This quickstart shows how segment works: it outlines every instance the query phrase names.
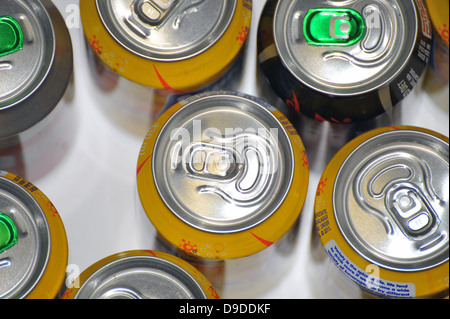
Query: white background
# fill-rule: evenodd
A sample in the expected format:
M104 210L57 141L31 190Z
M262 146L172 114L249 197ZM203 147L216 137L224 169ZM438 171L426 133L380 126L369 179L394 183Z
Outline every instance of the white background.
M137 157L143 137L137 137L115 126L93 102L88 89L93 84L88 71L81 24L78 12L78 0L53 0L65 18L72 37L74 52L76 91L75 101L77 128L76 136L70 150L59 164L46 176L34 182L51 200L59 212L65 224L69 245L69 262L73 276L75 270L82 271L93 263L111 254L130 249L150 248L138 238L139 225L133 217L136 211L135 196L136 181L135 177ZM311 171L308 194L302 214L302 220L295 264L279 285L262 297L267 298L313 298L305 269L308 257L314 200L314 195L321 172ZM420 105L419 110L409 124L429 128L448 136L449 130L448 101L439 107L427 93L420 93L412 102ZM255 79L256 65L256 34L259 18L265 0L253 0L253 17L245 59L245 79L240 91L256 95Z

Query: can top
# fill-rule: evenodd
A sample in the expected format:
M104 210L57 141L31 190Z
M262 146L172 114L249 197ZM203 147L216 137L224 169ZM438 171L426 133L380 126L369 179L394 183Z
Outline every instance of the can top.
M73 66L73 56L71 40L64 20L55 6L50 0L2 0L0 8L0 82L0 138L8 138L24 132L46 118L55 108L63 97L72 78Z
M307 86L324 93L339 95L355 95L367 92L384 85L394 78L410 55L414 47L418 27L417 12L413 1L337 1L298 0L294 1L279 1L274 16L274 35L277 51L283 63L298 80Z
M172 61L185 59L196 55L207 49L219 39L228 27L233 17L236 5L236 0L207 1L203 0L192 1L166 0L96 0L97 8L103 23L111 35L124 47L133 53L152 60Z
M30 292L36 286L47 266L50 253L50 229L45 215L41 207L31 195L26 190L10 180L0 175L0 265L1 270L0 275L0 298L22 298L27 296Z
M0 92L0 110L11 107L25 99L37 89L48 73L53 60L55 49L55 43L53 26L51 20L44 7L39 1L9 0L3 0L0 9L0 29L2 36L0 40L0 75L1 79Z
M95 271L92 275L87 278L78 291L75 298L82 299L145 299L149 298L168 299L204 299L206 296L201 287L194 278L180 266L168 260L156 256L138 255L132 255L119 258L104 265Z
M385 132L370 138L356 147L343 163L337 175L333 190L333 210L340 230L347 242L363 257L381 267L398 271L417 271L431 268L448 261L449 247L448 237L449 227L449 147L448 142L426 132L404 129Z
M228 94L224 92L215 92L188 99L183 107L176 111L163 126L157 138L153 151L152 167L154 181L159 195L171 212L186 223L198 229L215 233L228 233L240 231L257 225L273 214L281 204L290 189L294 167L293 153L291 143L282 125L272 113L256 99L236 94Z

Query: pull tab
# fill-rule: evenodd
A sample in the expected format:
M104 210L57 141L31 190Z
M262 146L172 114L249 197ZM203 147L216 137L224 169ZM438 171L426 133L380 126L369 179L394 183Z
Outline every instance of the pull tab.
M18 240L18 232L16 227L12 219L8 216L7 215L0 212L0 253L10 248L16 244Z
M438 223L438 219L437 215L424 197L415 187L407 185L397 185L399 184L393 186L391 193L387 198L388 202L388 207L391 207L392 214L398 222L398 224L406 234L413 237L426 235L429 230L433 228Z
M132 5L132 9L142 21L152 25L157 25L161 24L172 8L176 6L179 0L135 0Z
M183 151L180 141L173 147L171 169L176 169L179 163L180 155L182 153L182 166L190 178L201 180L206 183L198 187L198 193L212 193L218 195L224 200L239 206L250 206L263 195L272 181L274 168L277 167L274 156L275 152L270 144L264 138L252 133L244 133L231 137L226 137L210 135L212 142L193 142Z
M0 18L0 57L8 55L18 51L23 48L24 39L24 35L21 27L19 23L15 19L10 16L4 16Z
M205 178L212 180L228 180L234 178L239 173L240 169L239 163L241 162L239 154L231 148L222 146L218 146L210 143L198 142L194 142L189 147L184 154L183 163L186 171L193 177Z
M322 46L348 46L352 45L360 40L364 34L365 26L364 21L360 14L354 10L350 9L324 8L319 8L317 9L310 9L306 15L303 22L303 34L308 44Z

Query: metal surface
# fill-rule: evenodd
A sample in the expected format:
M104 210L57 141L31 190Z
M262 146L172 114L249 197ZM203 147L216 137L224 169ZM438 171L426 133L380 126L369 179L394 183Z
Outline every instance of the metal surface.
M272 89L274 97L270 97L268 89L263 93L285 113L301 135L308 153L312 169L322 170L335 153L348 142L360 134L377 127L409 124L408 116L417 110L413 101L420 90L422 78L431 54L431 29L425 6L421 0L401 1L386 0L378 1L290 1L268 0L265 5L258 29L258 57L262 73Z
M258 59L265 76L275 93L296 113L300 113L316 120L344 125L371 120L382 115L390 115L419 84L430 58L432 34L430 21L423 0L394 1L390 0L376 1L289 1L269 0L266 4L260 21L258 35ZM389 125L396 124L398 119L394 118Z
M290 188L293 170L293 156L290 142L283 127L270 111L256 101L242 96L223 93L215 93L192 100L170 118L159 135L153 153L154 179L161 197L175 215L193 227L212 232L235 232L257 225L269 217L283 201Z
M148 256L126 256L109 263L99 269L89 277L77 293L76 298L81 299L152 299L207 298L199 285L194 278L179 266L171 262L158 257Z
M379 266L400 271L416 271L434 267L448 260L449 198L449 145L435 136L416 131L402 130L380 134L364 142L355 149L341 166L334 185L333 202L335 216L341 231L348 242L358 253Z
M350 35L329 35L335 46L316 46L308 44L307 32L306 28L313 28L314 24L327 22L327 28L331 28L333 23L352 28L349 23L342 23L345 18L350 20L351 15L334 15L330 22L318 20L306 21L308 17L307 13L310 8L325 8L334 12L341 9L341 4L336 1L280 1L276 9L274 20L274 32L277 49L284 64L299 81L314 89L325 93L339 95L350 95L359 94L373 90L388 83L393 79L411 54L415 44L417 25L417 12L413 1L385 1L347 1L345 5L346 11L353 10L356 14L360 13L360 21L355 23L365 23L363 38L351 45L343 46L336 42L339 38L346 40Z
M19 102L24 99L36 89L46 76L52 63L54 52L54 33L52 23L44 7L38 1L19 1L7 0L2 2L0 10L0 16L9 15L13 17L20 25L25 37L23 48L16 53L7 55L0 59L2 83L0 87L0 108L5 108ZM33 9L32 4L36 6Z
M73 55L70 35L62 17L52 2L48 0L25 0L15 1L5 0L0 7L0 15L16 22L16 28L8 30L23 38L23 44L0 54L0 168L33 181L46 175L62 158L72 141L75 125L71 104L73 97Z
M216 1L194 0L189 1L159 0L146 1L142 0L96 0L98 11L106 28L115 39L130 51L143 57L155 60L173 61L185 59L196 55L207 49L217 41L226 30L233 17L236 4L236 0L224 0Z
M2 33L2 37L0 41L0 56L4 56L15 52L20 50L23 46L23 33L21 28L19 24L15 19L10 16L4 16L0 18L0 29Z
M89 80L88 63L83 50L75 50L75 61L77 69L75 77L77 87L75 108L80 119L80 128L77 132L77 143L55 172L39 182L40 187L51 198L65 222L70 246L69 264L76 264L82 271L96 261L114 252L143 247L154 247L152 242L139 237L147 234L140 231L141 221L132 219L125 213L136 204L136 161L143 138L132 136L118 126L112 126L102 112L98 112L98 105L91 99L90 90L96 84ZM312 259L309 248L313 217L314 199L320 178L321 171L310 171L310 184L296 248L293 252L295 265L286 272L277 285L266 292L262 297L268 299L289 299L284 302L295 307L300 303L309 304L309 298L324 298L314 290L317 282L311 282L312 272L308 270L307 265ZM436 130L447 136L449 131L448 99L442 100L443 104L435 104L431 99L432 95L419 90L420 94L412 101L413 106L419 105L418 111L411 114L413 118L407 123ZM248 48L245 52L244 79L239 91L256 95L257 87L254 76L255 70L256 39L258 23L265 1L253 1L254 16L248 39ZM54 0L60 11L66 17L75 47L82 48L84 40L76 10L79 0ZM79 200L74 204L73 194L77 194ZM86 183L86 172L89 172L90 183ZM68 181L61 187L61 179ZM271 270L263 278L271 277ZM85 226L88 219L90 228ZM91 209L81 209L87 206ZM179 312L177 307L173 312ZM93 166L99 169L92 170Z
M56 106L65 92L72 74L72 49L69 35L62 19L52 3L47 0L38 1L34 0L3 0L0 9L0 16L10 16L18 22L24 38L23 47L16 51L0 57L0 76L1 80L0 91L0 138L10 137L26 130L45 118Z
M0 254L0 298L24 298L38 283L46 267L50 252L50 232L45 215L37 202L29 195L27 191L16 184L0 176L0 211L12 220L18 232L18 242Z

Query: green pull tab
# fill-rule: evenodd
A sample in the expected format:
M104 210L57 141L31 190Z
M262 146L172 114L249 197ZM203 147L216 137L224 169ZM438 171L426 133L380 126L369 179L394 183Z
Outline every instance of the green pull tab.
M18 240L18 232L16 227L14 223L10 217L0 212L0 254L6 250L10 248L16 244Z
M332 8L318 8L316 9L310 9L304 18L303 27L303 34L308 44L323 46L349 46L359 41L363 36L365 28L364 20L359 13L352 9Z
M20 25L15 19L10 16L4 16L0 18L0 57L13 53L20 50L23 46L24 38L23 32Z

